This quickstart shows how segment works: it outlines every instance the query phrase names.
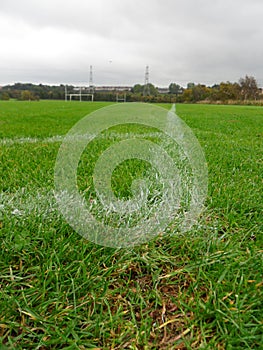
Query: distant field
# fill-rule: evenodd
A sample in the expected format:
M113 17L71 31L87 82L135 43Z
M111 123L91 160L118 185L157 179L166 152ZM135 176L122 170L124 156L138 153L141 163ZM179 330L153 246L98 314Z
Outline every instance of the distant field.
M53 195L54 183L54 166L58 150L64 136L75 123L93 110L109 105L105 103L47 101L33 102L1 101L0 106L0 333L0 341L9 349L210 349L261 349L263 345L263 183L263 107L196 105L177 105L177 113L192 129L204 149L209 171L209 191L205 210L198 225L187 233L159 237L148 243L130 250L104 248L87 241L76 233L58 213ZM169 110L171 105L162 105Z

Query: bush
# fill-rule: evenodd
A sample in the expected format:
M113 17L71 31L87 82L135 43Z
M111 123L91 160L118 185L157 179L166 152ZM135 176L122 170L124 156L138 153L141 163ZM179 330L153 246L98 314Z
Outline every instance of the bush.
M1 99L6 101L10 99L10 97L8 93L7 92L3 92L1 95Z

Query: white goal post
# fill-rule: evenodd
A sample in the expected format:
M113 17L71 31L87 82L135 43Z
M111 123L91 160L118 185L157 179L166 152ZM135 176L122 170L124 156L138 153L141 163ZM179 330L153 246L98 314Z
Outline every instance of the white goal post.
M65 101L72 101L72 97L78 97L80 102L81 102L83 97L91 97L91 100L93 103L94 99L94 93L86 93L86 91L90 90L90 88L82 87L77 87L73 89L79 91L78 93L76 92L68 92L67 86L65 86Z

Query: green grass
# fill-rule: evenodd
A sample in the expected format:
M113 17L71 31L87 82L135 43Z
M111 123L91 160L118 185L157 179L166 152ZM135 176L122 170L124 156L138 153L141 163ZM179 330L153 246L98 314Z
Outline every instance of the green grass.
M63 136L80 119L93 110L107 105L106 103L24 102L0 102L0 276L0 342L8 349L241 349L261 349L263 345L263 237L263 202L263 109L259 107L188 105L177 105L177 113L193 130L204 150L208 164L209 174L209 191L205 210L197 226L185 234L161 235L149 243L129 250L104 248L87 241L76 233L57 212L53 193L53 170L57 153ZM128 193L131 180L128 176L123 181L122 196ZM80 168L80 186L86 186ZM98 148L94 154L104 145L96 144ZM122 180L116 175L117 184ZM144 173L143 165L139 172Z

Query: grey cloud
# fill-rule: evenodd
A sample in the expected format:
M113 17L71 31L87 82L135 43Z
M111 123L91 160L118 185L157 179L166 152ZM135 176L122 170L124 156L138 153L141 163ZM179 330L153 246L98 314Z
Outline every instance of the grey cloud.
M150 78L153 83L164 86L174 81L184 85L189 81L201 82L209 84L222 81L238 79L246 74L255 75L263 86L263 76L261 60L263 55L263 48L261 44L263 33L262 21L263 11L263 3L259 0L246 1L242 0L184 0L136 0L130 1L122 0L101 0L93 1L75 0L74 3L60 0L48 0L41 2L30 0L14 0L1 3L0 17L13 24L17 23L17 37L5 28L4 34L0 22L0 36L5 35L4 54L0 57L1 83L13 81L43 81L55 83L88 81L88 70L91 63L94 67L94 81L98 84L132 84L143 81L145 65L150 65ZM21 52L15 49L19 47L19 36L26 30L29 38L23 38L24 49L21 60ZM43 46L35 43L38 36ZM49 41L44 35L49 32ZM13 70L7 66L11 62ZM36 45L38 52L34 52Z

